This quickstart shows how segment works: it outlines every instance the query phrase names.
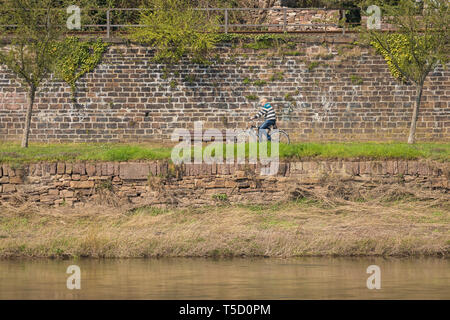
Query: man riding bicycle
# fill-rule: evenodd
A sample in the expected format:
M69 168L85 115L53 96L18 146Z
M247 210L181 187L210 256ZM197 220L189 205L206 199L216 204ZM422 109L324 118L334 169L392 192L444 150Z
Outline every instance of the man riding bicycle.
M252 120L262 117L263 115L265 120L262 124L258 129L259 135L259 140L262 141L262 133L264 133L268 141L272 140L271 139L270 135L268 133L268 128L272 126L275 126L276 122L276 114L273 108L270 104L267 99L264 98L259 101L259 104L261 107L260 111L253 117L249 119Z

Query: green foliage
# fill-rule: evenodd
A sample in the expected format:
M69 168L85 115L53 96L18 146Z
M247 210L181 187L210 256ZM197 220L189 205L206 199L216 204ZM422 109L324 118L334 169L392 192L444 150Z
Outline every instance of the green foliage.
M314 61L316 62L310 62L312 63L308 64L307 68L310 73L312 71L320 65L320 62Z
M154 46L156 50L154 61L160 63L177 63L184 56L188 56L194 63L208 63L208 55L210 50L215 47L217 40L218 23L215 17L210 18L204 11L194 10L187 0L150 0L146 5L147 8L153 8L141 12L139 24L146 26L137 28L130 34L130 38L143 44Z
M294 101L294 99L291 94L287 93L286 95L285 93L284 99L287 101Z
M401 73L400 69L407 69L410 65L414 63L412 54L405 49L408 45L408 41L407 37L403 34L389 34L385 36L385 41L390 49L388 51L380 42L374 41L376 40L371 41L371 45L383 56L386 62L393 77L397 79L402 81L406 81L406 77Z
M449 57L448 53L449 37L448 29L450 18L449 4L447 0L423 0L420 6L414 0L401 0L394 6L381 2L375 2L381 7L383 15L383 21L395 27L395 33L386 33L376 29L362 29L362 39L374 47L384 58L393 76L402 81L410 81L416 84L422 84L429 73L440 63L445 66Z
M280 42L286 42L286 40L285 36L281 35L271 34L262 34L258 35L252 37L253 42L248 43L244 43L242 46L245 48L250 48L256 50L266 49L271 48L278 47L280 44Z
M253 83L254 85L259 86L264 86L267 82L264 80L255 80Z
M305 54L299 51L284 51L281 53L285 56L300 56Z
M283 80L284 78L283 72L277 72L273 74L272 74L269 79L271 80L269 81Z
M380 1L374 3L380 6L383 14L383 21L394 28L395 33L388 33L373 28L361 29L362 40L373 46L385 59L392 75L403 82L413 82L416 87L416 99L412 114L408 143L415 143L415 134L422 96L424 83L429 73L440 64L445 68L449 58L449 34L448 30L450 18L449 0L423 0L419 3L413 0L400 0L397 5L393 6Z
M258 96L254 95L247 95L246 98L251 101L256 101L260 98Z
M12 143L1 143L0 148L0 163L19 164L44 161L114 161L151 160L162 160L171 158L172 147L166 147L143 144L81 143L66 144L62 143L54 144L34 143L26 149L20 148L20 145ZM308 158L341 159L363 158L370 159L432 159L445 162L450 162L450 143L422 143L411 145L404 143L375 143L371 142L363 143L353 142L355 143L295 143L288 145L280 144L280 158ZM248 143L245 148L248 155Z
M230 199L228 199L228 196L229 195L221 193L223 194L213 194L212 197L215 201L221 202L224 203L222 202L226 202Z
M362 78L359 76L355 75L351 75L350 77L352 84L357 85L361 85L363 82Z
M24 87L28 89L29 93L34 93L44 80L48 78L52 70L53 65L52 50L52 42L58 38L61 33L62 15L57 12L52 12L51 9L56 5L56 1L48 0L31 1L23 0L5 0L1 2L0 21L0 25L16 25L16 28L0 27L0 36L6 41L11 40L11 45L0 50L0 63L5 65L16 74Z
M94 70L101 60L104 52L106 51L108 45L99 39L95 42L88 42L82 41L75 37L69 37L61 41L59 41L54 44L53 51L55 62L55 72L58 77L70 85L73 99L75 100L76 84L77 80L85 74Z

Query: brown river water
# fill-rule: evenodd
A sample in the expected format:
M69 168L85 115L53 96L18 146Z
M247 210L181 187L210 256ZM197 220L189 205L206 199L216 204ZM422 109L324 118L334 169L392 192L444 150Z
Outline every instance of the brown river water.
M436 258L406 259L360 258L337 258L256 259L245 258L222 260L191 258L138 259L120 259L102 260L90 259L68 260L0 260L0 299L450 299L450 260ZM66 272L69 265L77 265L80 269L80 289L67 289L67 280L71 275ZM366 272L369 265L377 265L380 269L380 289L368 289L366 283L371 274Z

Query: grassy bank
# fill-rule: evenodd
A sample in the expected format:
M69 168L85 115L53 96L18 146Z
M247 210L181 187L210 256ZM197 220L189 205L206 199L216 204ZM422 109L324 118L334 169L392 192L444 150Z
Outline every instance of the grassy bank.
M0 147L0 163L23 163L41 161L76 161L80 160L101 161L153 160L170 159L172 149L172 145L142 144L103 144L97 143L81 144L44 144L32 143L28 149L20 148L19 144L1 142ZM375 160L396 159L429 159L441 161L450 161L450 143L425 143L410 145L403 143L377 143L373 142L361 143L355 142L353 143L299 143L280 146L280 158L285 159L371 159Z
M430 255L446 256L450 249L450 203L445 199L440 201L410 198L400 199L393 200L361 202L343 202L333 205L321 201L304 198L298 201L265 205L223 205L183 209L133 208L109 208L101 206L44 209L26 206L19 208L0 206L0 258L27 257L144 257L181 256L214 257L225 256L261 256L280 257L329 255L336 256L376 255L385 256L407 256Z

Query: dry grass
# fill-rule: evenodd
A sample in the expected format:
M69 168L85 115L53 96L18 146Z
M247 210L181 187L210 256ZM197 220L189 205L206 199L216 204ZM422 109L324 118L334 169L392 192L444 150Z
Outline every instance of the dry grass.
M450 248L450 207L449 200L439 196L403 190L377 191L356 201L340 197L338 188L329 192L326 202L320 200L321 196L301 197L296 201L275 204L270 206L253 205L216 206L182 209L138 208L110 207L95 205L76 208L62 208L44 209L25 204L18 208L4 205L0 207L0 257L150 257L173 256L264 256L279 257L325 255L351 256L358 255L406 256L417 255L447 255ZM376 197L377 192L385 196Z

